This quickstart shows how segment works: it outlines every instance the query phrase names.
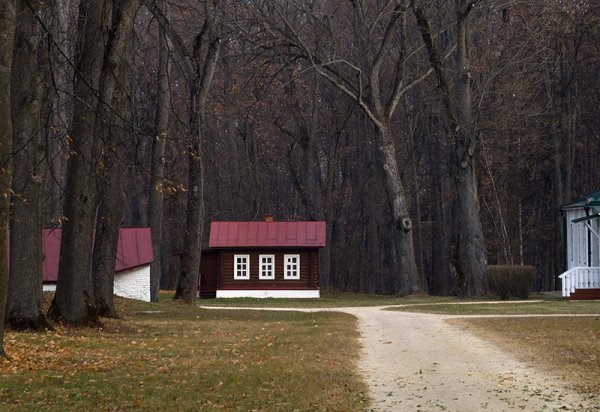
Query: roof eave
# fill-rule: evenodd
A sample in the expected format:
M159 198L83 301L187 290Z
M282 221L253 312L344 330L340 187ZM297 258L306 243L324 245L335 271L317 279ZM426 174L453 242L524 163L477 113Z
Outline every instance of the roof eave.
M560 206L560 210L565 210L581 208L586 207L596 206L600 206L600 191L599 191L577 199L570 203Z
M326 246L320 244L318 245L232 245L210 245L208 250L214 250L219 249L224 250L247 249L309 249L322 248Z

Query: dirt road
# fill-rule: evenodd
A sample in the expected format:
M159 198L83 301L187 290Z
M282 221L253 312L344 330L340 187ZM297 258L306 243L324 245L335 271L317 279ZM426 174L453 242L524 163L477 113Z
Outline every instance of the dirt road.
M531 411L550 410L599 410L600 402L592 403L571 390L559 379L545 375L518 361L510 354L500 351L496 346L446 322L444 316L386 311L373 307L340 309L358 317L362 334L363 356L359 365L370 386L374 410L387 411L499 411L522 410Z
M594 411L600 410L600 399L586 399L569 388L567 384L556 377L548 376L519 361L510 354L502 351L491 343L446 322L449 316L386 311L381 307L359 307L355 308L311 309L256 309L261 310L294 310L311 312L325 310L339 311L355 315L359 320L363 356L359 362L360 370L369 386L374 411L513 411L552 411L561 410Z

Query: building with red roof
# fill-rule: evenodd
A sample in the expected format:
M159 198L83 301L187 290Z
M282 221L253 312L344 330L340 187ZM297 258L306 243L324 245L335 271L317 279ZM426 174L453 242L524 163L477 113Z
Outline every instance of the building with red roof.
M243 222L215 221L211 223L209 242L209 249L202 251L199 292L202 298L221 297L257 297L316 298L320 297L319 286L319 249L326 245L326 224L321 221L273 221L268 216L265 221L247 221Z
M139 300L150 301L150 265L153 261L151 234L150 228L120 228L115 266L114 295ZM44 259L42 269L44 291L54 291L56 286L60 253L60 246L62 229L43 229L43 237L42 250Z

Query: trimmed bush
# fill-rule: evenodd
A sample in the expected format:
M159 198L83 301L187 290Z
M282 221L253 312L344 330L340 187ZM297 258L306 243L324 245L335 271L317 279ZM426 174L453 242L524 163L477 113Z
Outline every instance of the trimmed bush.
M535 268L532 266L508 265L492 265L488 267L488 279L491 292L498 295L503 300L507 300L512 297L527 299L532 288L535 276Z

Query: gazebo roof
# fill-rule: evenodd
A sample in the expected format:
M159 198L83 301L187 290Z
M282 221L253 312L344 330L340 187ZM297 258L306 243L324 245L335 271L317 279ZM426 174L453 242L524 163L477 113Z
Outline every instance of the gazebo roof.
M565 210L581 208L586 207L600 207L600 191L596 192L578 199L568 204L561 206L560 210Z

